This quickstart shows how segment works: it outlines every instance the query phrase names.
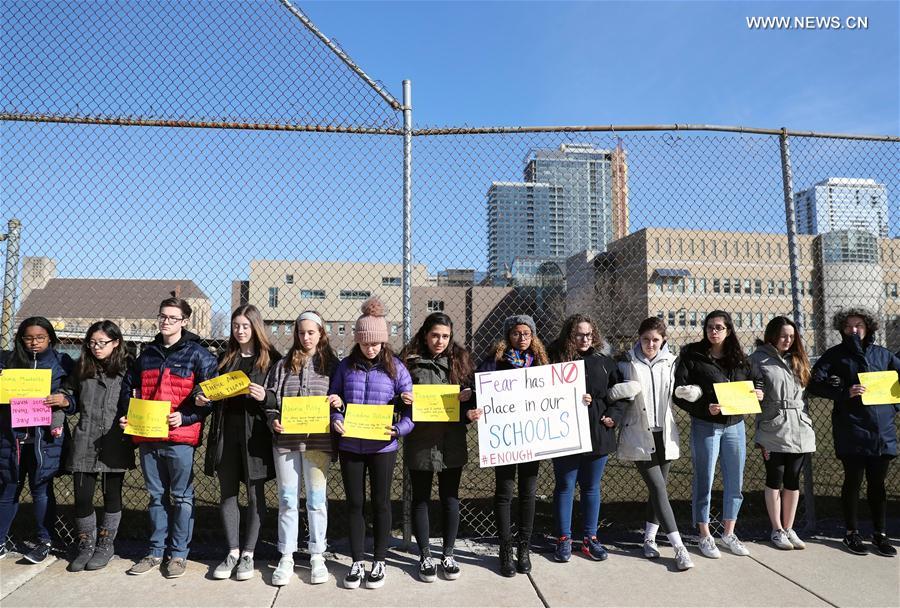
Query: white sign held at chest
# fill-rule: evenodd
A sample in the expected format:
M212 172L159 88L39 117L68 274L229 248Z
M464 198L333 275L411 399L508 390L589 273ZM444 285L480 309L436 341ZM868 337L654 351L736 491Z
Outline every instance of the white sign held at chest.
M475 387L478 405L484 412L478 422L479 462L481 468L532 461L586 452L591 450L588 408L581 402L586 390L583 360L519 369L476 373Z

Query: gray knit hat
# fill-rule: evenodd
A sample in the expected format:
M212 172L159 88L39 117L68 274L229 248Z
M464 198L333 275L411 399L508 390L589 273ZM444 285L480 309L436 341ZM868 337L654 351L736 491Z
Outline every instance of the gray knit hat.
M516 325L526 325L531 329L532 334L536 334L536 326L533 318L529 315L515 315L506 318L504 322L503 331L503 337L508 340L509 333Z

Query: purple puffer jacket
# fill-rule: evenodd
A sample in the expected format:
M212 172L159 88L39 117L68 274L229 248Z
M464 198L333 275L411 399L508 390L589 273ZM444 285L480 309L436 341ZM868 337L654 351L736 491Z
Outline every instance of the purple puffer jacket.
M369 368L359 363L354 364L348 356L340 362L331 378L329 394L338 394L345 403L382 405L392 403L403 406L399 420L395 424L401 437L410 433L414 426L411 417L411 408L402 404L400 393L412 391L412 381L408 370L398 358L394 357L397 378L393 381L379 364ZM396 438L384 441L340 437L338 444L338 450L361 454L386 453L398 450L399 444ZM335 411L331 416L331 421L344 421L344 413Z

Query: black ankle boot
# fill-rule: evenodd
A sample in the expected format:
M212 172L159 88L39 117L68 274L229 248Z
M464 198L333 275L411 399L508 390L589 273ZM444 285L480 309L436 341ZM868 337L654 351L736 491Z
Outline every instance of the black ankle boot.
M516 573L516 568L513 560L512 541L502 541L501 539L499 552L500 566L500 572L503 577L513 577Z
M79 572L85 569L85 566L92 557L95 551L95 532L80 532L77 550L77 554L67 567L68 572Z
M530 559L530 541L519 541L517 548L517 571L523 574L527 574L531 572L532 567Z

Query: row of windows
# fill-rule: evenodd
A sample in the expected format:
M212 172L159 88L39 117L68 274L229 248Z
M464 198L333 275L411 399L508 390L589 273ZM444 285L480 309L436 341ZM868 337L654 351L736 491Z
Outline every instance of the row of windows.
M657 277L655 281L655 293L704 294L708 293L719 294L777 295L791 295L790 281L781 280L743 279L737 278L711 279L696 277ZM813 281L799 281L800 296L813 293Z
M339 298L345 300L363 300L368 299L371 295L371 291L365 290L340 290L339 294ZM301 289L299 298L309 300L323 300L326 296L325 290L319 289ZM268 306L271 308L277 308L279 304L279 287L270 287L268 291Z
M349 334L353 336L355 328L353 324L338 324L326 323L325 328L326 334L332 335L334 331L339 336L345 336L349 330ZM272 336L276 336L281 335L288 336L292 335L294 323L290 322L285 323L270 323L269 330ZM400 327L398 323L390 323L390 334L394 336L398 335Z
M706 316L707 312L699 311L688 311L684 309L677 310L658 311L656 316L665 321L669 327L702 327L703 321ZM764 329L768 320L763 312L731 312L732 320L736 329Z
M402 283L401 277L391 276L383 276L381 282L382 286L400 286ZM286 274L284 281L286 285L294 285L294 274Z
M885 283L885 293L886 297L893 298L898 298L898 283Z
M786 254L786 248L781 242L756 242L751 245L750 241L742 242L712 239L676 238L656 239L654 246L656 254L681 255L710 255L721 259L730 256L749 256L753 255L757 258L764 256L770 259L774 256L780 258ZM803 257L801 251L799 257Z

